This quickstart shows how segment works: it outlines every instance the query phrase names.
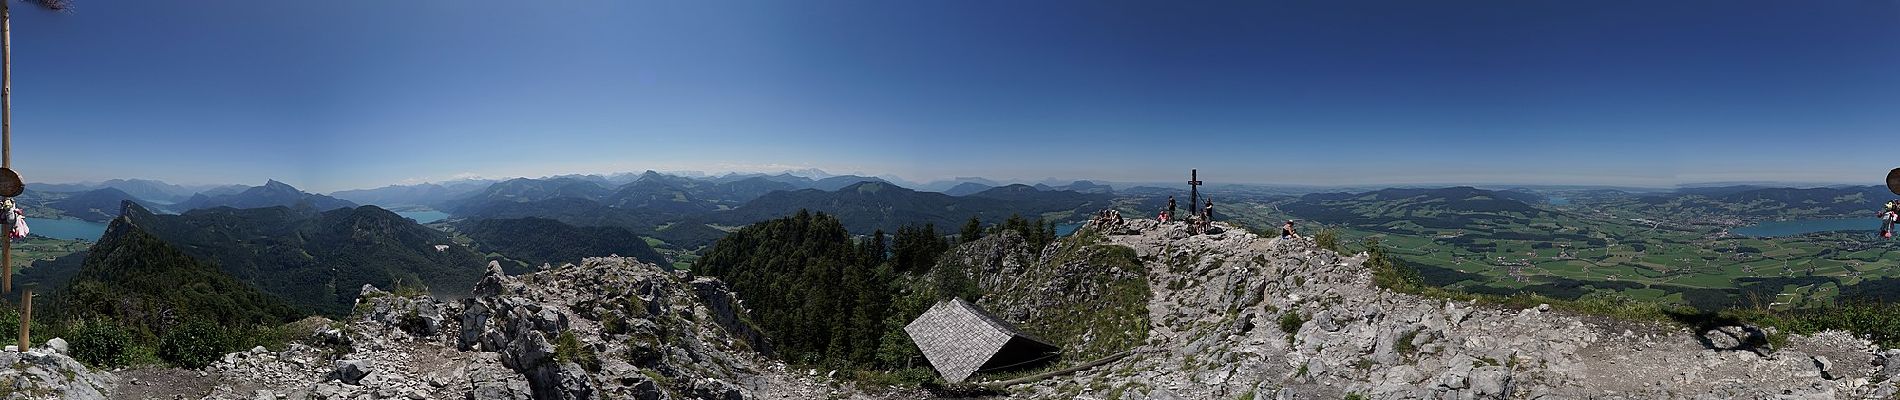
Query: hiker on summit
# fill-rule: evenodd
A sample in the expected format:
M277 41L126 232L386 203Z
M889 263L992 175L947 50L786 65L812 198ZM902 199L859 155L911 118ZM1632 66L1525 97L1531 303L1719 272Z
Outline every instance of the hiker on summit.
M1171 220L1176 210L1176 201L1173 196L1169 196L1167 204L1167 211L1163 214L1162 222L1167 222Z
M1203 211L1202 218L1204 221L1211 222L1213 218L1213 204L1210 197L1206 202L1205 207Z
M1289 238L1300 239L1304 238L1296 232L1294 226L1294 221L1288 219L1283 226L1280 237L1283 239Z

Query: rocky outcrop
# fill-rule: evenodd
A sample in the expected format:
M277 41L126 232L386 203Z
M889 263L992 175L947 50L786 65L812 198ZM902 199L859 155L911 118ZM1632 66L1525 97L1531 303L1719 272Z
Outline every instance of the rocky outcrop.
M765 347L764 336L744 322L744 304L718 280L691 277L628 258L605 257L520 276L508 276L494 263L468 298L445 302L423 294L401 295L365 286L351 318L341 323L318 319L299 323L311 336L278 351L262 348L231 354L201 372L217 383L206 393L188 393L186 398L247 399L251 398L326 399L387 398L438 399L768 399L828 397L834 390L828 380L786 372L782 364L770 363L751 349Z
M33 348L26 352L12 351L0 352L0 399L107 399L106 394L111 393L118 383L110 373L93 371L71 358L51 348Z
M1363 265L1365 254L1345 256L1317 248L1311 241L1267 239L1228 226L1218 234L1192 235L1182 226L1132 219L1106 240L1138 251L1154 292L1149 307L1151 339L1129 358L1065 378L1018 386L1015 398L1073 398L1082 387L1137 398L1341 398L1351 394L1380 399L1583 398L1888 398L1898 380L1882 372L1879 348L1842 331L1792 337L1783 349L1761 349L1763 330L1738 326L1697 333L1671 325L1629 322L1574 315L1545 306L1511 309L1400 294L1377 288Z

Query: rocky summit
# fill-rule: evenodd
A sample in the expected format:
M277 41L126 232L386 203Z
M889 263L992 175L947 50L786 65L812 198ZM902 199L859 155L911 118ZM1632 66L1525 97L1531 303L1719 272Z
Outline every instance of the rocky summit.
M1777 348L1766 344L1771 329L1723 325L1699 332L1670 324L1609 319L1538 306L1520 309L1416 296L1377 288L1363 254L1341 255L1303 239L1266 238L1219 223L1209 233L1193 234L1186 225L1135 220L1088 226L1073 238L1031 250L1018 235L993 235L946 253L938 268L957 267L976 275L987 306L1010 321L1072 321L1077 326L1056 337L1071 356L1049 373L1003 382L975 382L998 390L925 390L870 387L830 371L790 368L772 354L771 341L749 322L745 297L720 281L621 257L608 256L511 277L493 264L465 298L447 299L364 286L349 318L339 322L314 317L292 325L305 335L282 349L257 348L230 354L202 370L148 368L108 372L87 370L50 344L47 349L0 353L0 390L6 398L247 399L734 399L921 398L942 395L1037 399L1339 399L1549 399L1562 398L1803 399L1891 399L1900 383L1900 349L1884 349L1844 331L1792 336ZM1084 311L1091 308L1138 317L1097 318Z
M1621 321L1565 313L1545 305L1519 310L1401 294L1375 287L1363 253L1345 257L1302 239L1265 238L1219 223L1220 233L1191 235L1185 225L1165 225L1152 221L1130 221L1100 228L1108 242L1133 248L1145 263L1153 294L1149 306L1151 337L1129 357L1104 366L1013 388L1018 398L1141 398L1174 399L1268 398L1295 399L1518 399L1561 398L1828 399L1893 398L1900 383L1900 350L1885 350L1843 331L1806 336L1792 335L1783 349L1763 349L1748 345L1751 327L1725 327L1698 333L1672 325Z
M718 280L688 276L630 258L604 257L518 276L508 276L495 264L467 298L447 302L422 293L395 294L365 285L350 320L335 322L313 318L293 325L307 328L310 336L277 352L262 347L231 354L201 371L166 369L124 371L111 398L306 399L791 399L825 398L854 390L848 385L836 387L816 371L792 371L758 352L767 342L743 321L744 305Z

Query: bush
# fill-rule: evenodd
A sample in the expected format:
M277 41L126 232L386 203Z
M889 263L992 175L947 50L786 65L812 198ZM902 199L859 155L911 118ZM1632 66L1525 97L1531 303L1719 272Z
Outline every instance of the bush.
M1289 335L1295 334L1303 325L1306 321L1305 317L1293 311L1283 313L1279 320L1279 327L1281 331Z
M125 366L131 363L134 338L130 331L118 323L107 321L94 321L84 323L75 328L70 334L72 338L69 344L74 358L92 367L103 368Z
M1376 238L1368 238L1363 242L1369 257L1364 264L1371 270L1375 285L1382 288L1404 293L1420 294L1427 286L1418 271L1404 265L1399 261L1389 256L1382 245Z
M559 362L574 362L590 372L597 372L600 368L600 362L594 351L583 343L570 331L564 331L557 336L554 344L555 348L554 361Z
M165 361L175 366L188 369L198 369L210 365L221 357L229 347L231 342L224 331L217 326L205 321L192 321L177 326L165 333L160 340L158 356Z
M1339 242L1336 230L1329 228L1327 229L1322 229L1313 236L1315 244L1322 248L1336 252L1342 252Z

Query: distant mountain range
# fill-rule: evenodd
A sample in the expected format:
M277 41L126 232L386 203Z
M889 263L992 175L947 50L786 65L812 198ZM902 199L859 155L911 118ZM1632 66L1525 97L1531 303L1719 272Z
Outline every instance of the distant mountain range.
M61 192L65 193L82 192L108 188L117 189L143 201L162 203L173 203L185 200L194 195L209 190L234 187L242 188L242 185L174 185L162 181L141 179L114 179L101 182L67 183L29 183L28 189L46 192Z
M149 208L156 206L152 203L135 197L121 190L110 187L79 192L48 192L35 189L30 189L17 198L17 203L22 207L29 218L71 218L97 222L106 222L116 217L121 203L125 201L135 201Z
M235 193L225 194L212 194L200 193L171 207L175 210L184 211L220 207L243 209L281 206L297 208L309 208L319 211L324 211L342 208L354 208L358 204L324 195L307 193L289 185L275 180L268 180L264 186L252 187Z
M1542 201L1541 197L1533 193L1513 191L1495 191L1464 187L1433 189L1388 189L1359 193L1325 193L1300 196L1296 200L1279 205L1280 209L1298 217L1331 224L1342 224L1371 230L1413 233L1409 230L1392 227L1391 223L1402 220L1423 228L1440 229L1476 229L1486 225L1477 222L1489 220L1497 224L1526 224L1533 218L1555 214L1531 205Z
M1649 194L1629 197L1634 209L1682 214L1687 213L1714 215L1785 218L1802 217L1873 217L1883 203L1896 197L1883 186L1861 186L1806 188L1770 188L1754 186L1684 188L1672 193Z
M464 197L488 187L496 182L491 180L458 180L439 183L427 183L411 185L395 185L372 189L347 190L330 193L330 196L360 204L375 205L385 208L407 206L429 206L439 204L454 199Z
M988 190L994 187L994 186L973 182L964 182L945 190L941 191L942 193L953 196L964 196Z
M813 189L773 192L736 209L706 216L711 222L728 225L741 225L794 214L800 209L833 214L852 232L870 232L881 229L891 233L903 225L931 223L946 232L974 216L993 223L1014 214L1036 219L1047 213L1064 213L1070 218L1110 205L1112 198L1104 194L1089 194L1061 191L1040 191L1025 185L1014 185L991 189L961 197L933 192L922 192L879 181L866 181L834 191L825 191Z

